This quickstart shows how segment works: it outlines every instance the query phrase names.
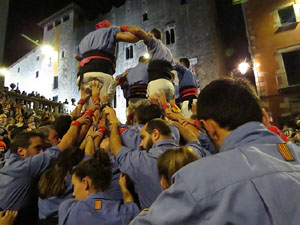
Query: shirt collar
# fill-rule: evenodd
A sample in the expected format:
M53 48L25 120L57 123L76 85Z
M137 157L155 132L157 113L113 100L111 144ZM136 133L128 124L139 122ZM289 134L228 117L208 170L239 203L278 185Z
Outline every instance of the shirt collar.
M220 149L220 152L228 151L243 145L248 144L254 144L275 143L283 143L283 140L277 135L269 131L262 123L258 122L249 122L240 126L231 132L225 139Z
M176 145L175 140L171 139L165 139L160 141L159 141L152 146L152 148L157 148L166 147L170 148L168 147L177 147L177 143Z

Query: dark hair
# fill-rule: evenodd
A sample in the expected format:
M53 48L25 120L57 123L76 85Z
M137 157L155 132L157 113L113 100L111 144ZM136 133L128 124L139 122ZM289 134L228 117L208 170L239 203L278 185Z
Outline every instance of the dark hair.
M89 177L92 181L92 186L93 184L94 188L100 191L105 191L109 188L112 178L112 170L110 162L110 159L107 153L102 149L98 150L100 151L95 151L95 152L92 158L83 161L73 170L73 174L81 180L85 177Z
M13 139L20 133L24 132L28 127L24 126L21 127L13 126L13 130L12 128L10 135L10 138Z
M165 152L159 156L157 163L158 167L158 172L160 177L164 177L170 186L172 184L171 179L173 175L173 174L186 165L190 163L199 159L199 156L189 147L183 146L181 147L169 149Z
M72 121L71 117L68 115L64 115L62 116L61 116L55 119L54 124L53 122L53 127L57 132L59 136L59 138L63 139L61 138L66 134L70 127L70 125Z
M155 28L151 30L150 33L153 34L156 39L162 40L162 32L157 28Z
M180 58L179 61L181 63L183 63L186 68L189 68L190 66L190 62L188 58Z
M36 132L43 135L46 140L48 138L50 133L50 129L54 129L55 128L51 125L44 125L46 126L42 126L37 129L36 128Z
M58 158L53 161L51 167L46 170L43 174L40 179L39 186L39 196L44 199L54 196L61 196L64 192L66 188L65 178L68 172L72 173L71 172L73 167L77 165L84 157L84 151L83 151L77 147L72 147L59 154Z
M212 119L218 123L220 127L225 128L229 130L233 130L242 125L246 123L251 121L255 121L262 122L262 110L259 104L259 99L255 92L254 88L248 81L239 79L238 80L226 79L220 79L212 82L203 89L200 93L197 103L197 116L199 120L203 119L205 120Z
M140 56L138 61L140 62L138 63L145 63L147 60L148 59L144 56Z
M165 116L164 111L160 106L153 104L147 104L143 105L140 105L136 108L135 113L139 124L145 124L153 119L158 118L162 118L163 120Z
M170 137L171 138L172 133L170 128L167 122L161 119L153 119L147 123L146 131L150 134L152 133L154 129L157 129L160 133L162 135L166 137Z
M12 142L11 149L10 148L11 153L17 153L17 151L18 147L25 148L29 147L30 143L31 145L30 139L35 137L39 137L43 139L44 137L40 134L37 133L33 131L29 131L31 132L24 132L17 134L14 138Z

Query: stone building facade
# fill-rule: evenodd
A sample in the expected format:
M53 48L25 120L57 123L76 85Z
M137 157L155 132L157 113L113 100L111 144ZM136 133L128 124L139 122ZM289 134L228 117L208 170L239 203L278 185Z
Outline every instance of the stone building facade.
M70 5L38 24L44 28L44 37L43 44L48 44L54 47L57 52L57 58L53 57L51 63L48 56L42 55L40 48L35 49L19 60L10 67L11 79L7 78L5 84L8 86L10 82L18 80L20 90L24 90L29 91L34 89L49 98L55 97L59 100L74 98L79 99L78 88L76 84L76 62L73 56L73 49L85 35L94 30L95 24L104 19L107 19L115 25L136 25L148 31L154 28L159 28L163 34L163 41L171 51L176 61L182 57L186 57L190 58L193 65L193 69L199 79L201 88L213 80L219 78L222 74L222 62L219 38L216 28L216 13L214 1L207 0L128 0L120 8L114 8L108 13L104 15L100 15L96 18L92 20L87 19L88 12L83 11L75 4ZM116 75L123 73L126 70L136 65L140 56L147 53L145 45L141 42L135 44L121 43L118 46ZM120 114L125 105L125 101L119 88L117 90L115 106L120 109ZM39 76L37 77L36 71L39 71ZM38 62L36 57L40 57ZM122 113L123 120L125 119Z
M274 121L277 125L282 125L290 120L296 115L300 113L300 27L298 24L300 20L300 0L286 0L270 1L250 0L243 5L243 9L245 20L250 52L255 75L257 90L263 102L263 106L267 109L268 113L273 117Z

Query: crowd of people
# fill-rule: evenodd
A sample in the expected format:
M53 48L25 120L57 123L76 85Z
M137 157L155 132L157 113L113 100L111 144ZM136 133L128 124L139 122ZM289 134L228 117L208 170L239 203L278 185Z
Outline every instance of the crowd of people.
M161 41L161 34L157 28L148 33L136 26L113 27L107 20L96 24L96 30L88 34L78 46L75 57L78 61L78 82L81 97L75 109L68 115L62 115L47 123L33 126L33 119L24 120L22 108L14 111L19 120L14 128L1 118L7 115L8 111L1 114L0 119L5 131L10 131L6 138L6 150L0 166L0 224L48 225L105 224L151 224L155 225L164 224L287 224L294 225L299 224L300 214L298 203L300 199L300 169L299 164L300 150L298 146L285 139L278 130L272 128L267 114L261 107L254 87L245 80L222 79L213 81L200 92L196 77L189 69L189 62L185 57L175 62L171 53ZM113 79L112 75L115 71L115 48L118 41L136 42L140 40L144 42L151 56L150 61L140 56L138 65ZM128 103L126 124L121 123L111 105L116 85L121 85ZM7 98L2 97L1 102L3 110L12 105Z

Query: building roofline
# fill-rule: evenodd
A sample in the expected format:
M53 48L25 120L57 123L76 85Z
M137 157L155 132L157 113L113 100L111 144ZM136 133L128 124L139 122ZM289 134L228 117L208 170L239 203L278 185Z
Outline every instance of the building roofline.
M72 3L68 5L64 8L55 13L38 23L38 26L42 28L46 25L52 21L53 21L58 17L60 17L67 12L72 11L70 10L75 10L79 12L84 12L84 11L80 6L75 3Z
M38 50L38 47L37 47L33 49L20 58L9 66L8 68L10 69L11 68L21 61L28 56Z

